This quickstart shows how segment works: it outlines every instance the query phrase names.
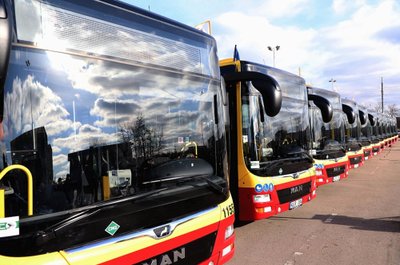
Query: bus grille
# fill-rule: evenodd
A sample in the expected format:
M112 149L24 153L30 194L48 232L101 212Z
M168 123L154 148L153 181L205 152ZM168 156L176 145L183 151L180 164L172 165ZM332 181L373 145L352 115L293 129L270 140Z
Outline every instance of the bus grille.
M328 177L332 177L337 176L344 173L345 171L345 166L337 166L339 167L327 168L326 170Z
M366 150L365 152L364 150L364 156L366 157L370 156L371 151L370 150Z
M176 248L138 263L136 265L164 264L184 265L185 264L198 264L207 259L211 256L215 241L216 237L216 232L214 232L196 240L192 241L185 245ZM169 261L172 263L165 263L165 261Z
M280 204L286 203L300 198L310 193L311 187L311 182L309 182L289 188L277 191L278 196Z
M379 152L379 149L381 148L377 147L373 147L372 150L372 152L377 153L375 152Z
M357 164L361 162L362 156L356 156L358 157L354 157L349 159L350 163L350 164L355 165L353 164Z

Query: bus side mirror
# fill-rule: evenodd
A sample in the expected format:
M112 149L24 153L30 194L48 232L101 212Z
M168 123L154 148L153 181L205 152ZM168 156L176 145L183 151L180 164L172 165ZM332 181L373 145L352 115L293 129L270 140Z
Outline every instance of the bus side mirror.
M265 109L266 114L271 117L276 116L280 111L282 103L282 96L280 87L277 81L273 78L269 76L265 75L266 79L262 80L256 79L252 81L251 81L253 86L261 93Z
M308 100L312 100L317 107L321 110L322 117L324 122L327 123L331 121L333 114L333 110L331 105L329 101L323 97L317 95L309 94L308 96Z
M276 116L280 111L282 104L282 95L280 87L278 83L275 79L268 75L257 72L233 72L222 74L226 82L243 82L250 81L255 88L260 92L262 96L266 114L271 117Z
M359 110L359 114L361 123L363 125L365 125L367 121L366 115L363 111Z
M349 106L345 104L342 104L342 109L343 111L346 115L349 123L352 124L355 122L355 114L352 108Z
M368 117L369 123L371 123L372 126L376 126L375 125L374 115L373 117L372 115L368 113Z

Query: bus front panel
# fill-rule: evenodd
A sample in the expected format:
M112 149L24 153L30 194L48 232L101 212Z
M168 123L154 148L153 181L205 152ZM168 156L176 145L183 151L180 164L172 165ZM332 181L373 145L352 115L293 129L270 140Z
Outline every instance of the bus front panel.
M180 264L210 262L221 264L230 259L234 252L234 210L229 191L226 141L221 83L214 39L208 35L179 23L117 1L63 1L6 0L10 21L16 34L10 47L5 84L2 90L2 110L0 124L0 188L0 224L6 224L7 231L0 231L0 264L70 263L75 264L152 264L170 260Z

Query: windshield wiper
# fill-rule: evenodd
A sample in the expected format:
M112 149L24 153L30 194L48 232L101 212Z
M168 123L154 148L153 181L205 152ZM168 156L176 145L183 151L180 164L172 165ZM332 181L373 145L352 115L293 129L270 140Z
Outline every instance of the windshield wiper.
M300 146L296 145L283 145L279 147L278 151L278 155L282 156L284 158L293 158L297 157L298 158L302 158L302 157L298 155L305 155L312 163L313 159L309 153Z
M198 177L202 179L203 180L204 180L208 183L209 187L210 187L215 191L216 191L221 194L225 194L227 192L227 188L225 187L220 186L220 185L209 178L204 176L200 176Z
M284 155L291 159L299 159L303 158L303 154L310 162L313 162L313 158L312 157L308 152L301 148L293 150L291 150L287 151Z
M336 148L325 148L321 150L317 150L317 155L322 156L326 155L330 155L337 154L339 152L345 153L346 151L344 147L342 146L336 146Z
M259 173L263 174L267 174L271 171L271 175L278 167L281 167L289 163L295 163L300 161L306 158L308 162L312 163L315 161L314 160L310 154L306 151L302 149L296 152L292 152L286 153L286 157L282 158L278 158L277 160L262 162L258 163L260 164L260 169L251 169L258 172Z
M212 190L217 192L220 194L224 194L227 192L227 188L222 186L216 182L214 180L210 179L210 175L206 175L202 174L200 175L186 176L182 176L178 179L180 180L179 183L187 182L194 179L200 179L205 181ZM194 184L193 186L195 186Z
M298 158L296 157L291 157L287 158L282 158L277 160L264 162L260 162L260 169L255 169L256 171L260 171L260 173L264 173L265 174L269 171L271 171L276 168L285 165L285 164L290 162L294 162L298 161Z
M292 155L305 155L306 159L307 157L309 161L312 162L314 161L313 158L307 151L303 150L298 152L292 153Z
M57 237L57 233L66 228L79 221L87 218L97 213L106 208L113 206L117 204L141 199L146 198L159 193L168 189L167 187L158 189L146 192L132 196L114 200L110 201L107 201L80 208L80 212L65 219L41 231L38 231L36 235L36 243L41 244L47 242Z

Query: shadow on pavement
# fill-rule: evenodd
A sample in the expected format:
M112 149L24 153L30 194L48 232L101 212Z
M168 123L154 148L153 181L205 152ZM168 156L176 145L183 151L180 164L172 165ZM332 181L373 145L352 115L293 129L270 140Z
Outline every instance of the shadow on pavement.
M365 230L370 231L393 232L400 232L400 216L379 218L375 218L369 219L357 217L353 217L341 215L315 215L312 219L320 220L325 223L335 225L343 225L348 226L352 229ZM327 220L332 220L328 223Z
M348 226L352 229L365 230L370 231L391 232L395 232L400 233L400 216L387 217L381 218L375 218L369 219L357 217L353 217L342 215L314 215L313 219L320 220L325 223L335 225L343 225ZM328 222L326 221L331 220Z
M400 216L387 217L379 218L375 218L369 219L357 217L353 217L342 215L330 215L332 214L325 215L321 215L317 214L310 218L283 217L279 217L277 216L271 217L272 221L274 219L278 221L283 219L287 219L294 220L292 219L313 220L318 220L322 222L327 225L342 225L347 226L351 229L364 230L368 231L391 232L395 232L400 233Z

